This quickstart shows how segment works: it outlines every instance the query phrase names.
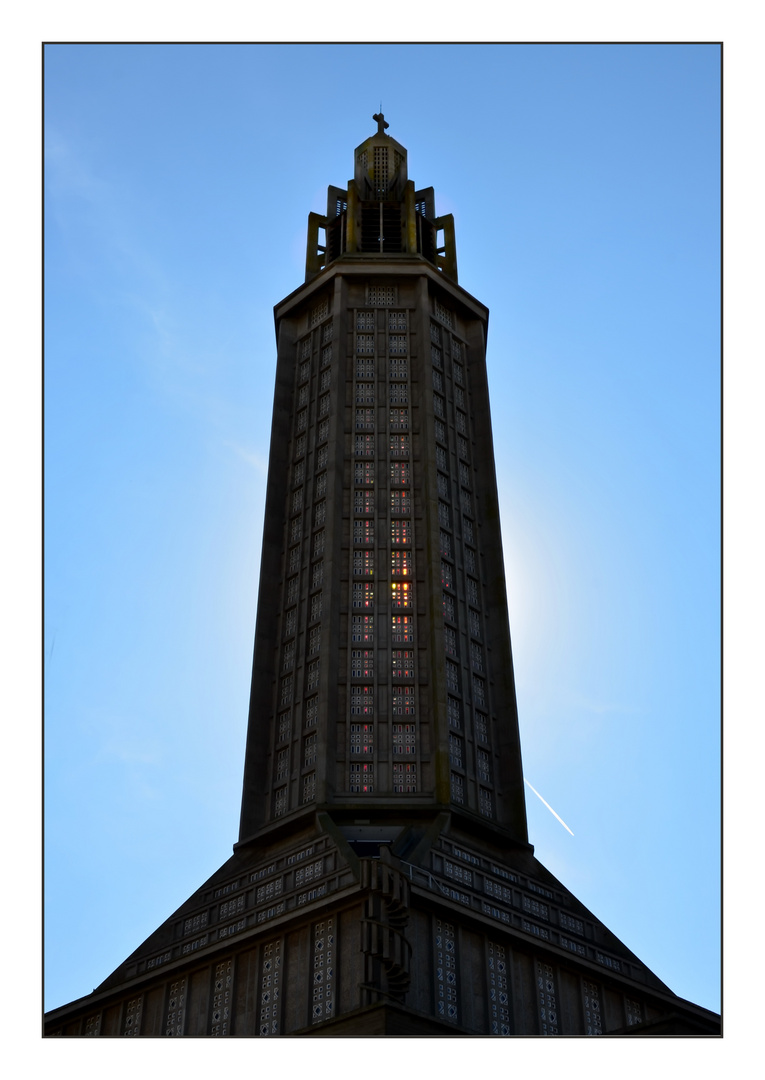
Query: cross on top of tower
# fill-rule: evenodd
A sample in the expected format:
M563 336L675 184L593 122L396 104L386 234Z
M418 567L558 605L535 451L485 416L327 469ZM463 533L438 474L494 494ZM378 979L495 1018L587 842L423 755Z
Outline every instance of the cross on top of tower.
M378 130L377 134L380 135L384 134L384 129L388 128L389 124L384 120L384 115L381 111L380 113L374 114L372 118L378 123Z

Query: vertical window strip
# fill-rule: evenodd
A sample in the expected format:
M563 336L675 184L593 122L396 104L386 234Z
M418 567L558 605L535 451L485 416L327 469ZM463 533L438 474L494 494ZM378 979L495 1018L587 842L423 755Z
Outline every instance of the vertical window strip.
M312 772L303 777L303 782L302 801L304 805L315 801L316 795L316 773Z
M277 752L275 766L275 779L278 784L287 780L289 775L289 756L290 752L288 746Z
M232 983L233 977L233 960L229 958L217 964L215 968L211 998L212 1002L209 1032L210 1036L229 1036Z
M318 717L318 696L312 696L306 700L305 709L305 727L310 728L316 725Z
M374 618L370 615L352 615L352 643L374 644Z
M459 699L448 695L447 700L447 710L449 726L457 730L461 730L461 703Z
M372 680L374 677L374 649L351 649L351 677L366 680Z
M128 1001L125 1007L125 1015L123 1029L123 1036L138 1036L140 1032L141 1015L142 1011L143 997L140 996Z
M371 610L374 605L374 584L366 582L354 582L352 589L352 604L353 608Z
M292 702L293 688L293 680L292 675L287 675L281 679L280 686L280 704L282 707L290 705Z
M350 711L352 716L373 716L374 712L374 685L370 683L366 685L353 685L350 690L350 698L351 704ZM371 729L367 734L371 739ZM370 742L369 747L370 753L372 748Z
M374 723L369 723L357 722L350 725L350 751L352 755L371 756L374 752Z
M509 999L506 952L504 947L496 943L489 941L487 945L487 958L491 1030L492 1036L507 1036L511 1035L510 1024Z
M329 918L314 925L313 970L312 1007L312 1023L319 1023L334 1016L334 943L333 920Z
M277 940L266 945L263 950L259 1007L259 1036L274 1036L279 1034L279 1000L281 956L281 941Z
M276 790L274 794L274 816L276 817L281 816L287 812L288 806L288 790L287 785Z
M100 1036L101 1032L101 1027L102 1013L99 1012L87 1018L85 1026L84 1036L89 1037L93 1037Z
M469 574L476 574L476 559L474 550L465 546L464 553L464 563L466 570Z
M587 1036L600 1036L603 1032L602 1015L599 986L592 982L582 979L582 997L585 1032Z
M463 768L463 740L457 735L449 732L449 747L450 763L459 768Z
M289 711L278 714L278 734L277 736L278 742L284 742L289 740L291 736L291 715Z
M540 1025L540 1034L544 1036L555 1036L559 1035L558 1022L558 1012L556 991L553 968L548 964L536 960L537 978L538 1004Z
M640 1002L625 997L625 1006L627 1022L628 1026L631 1026L642 1023L642 1007Z
M392 727L393 736L392 741L393 751L394 755L416 755L416 723L394 723Z
M415 696L415 689L412 685L407 687L397 687L392 690L392 714L395 716L408 716L413 717L416 711Z
M374 793L374 766L373 762L350 762L350 777L349 790L356 793L369 794Z
M417 766L415 762L405 761L397 761L393 763L393 791L396 793L417 793Z
M459 670L457 665L450 660L446 660L446 681L447 689L452 691L459 692Z
M184 1028L186 1001L186 979L182 978L171 983L169 991L168 1008L165 1032L165 1036L183 1036Z
M437 1011L439 1016L450 1022L458 1022L458 983L455 930L452 924L436 919L434 926L434 943Z

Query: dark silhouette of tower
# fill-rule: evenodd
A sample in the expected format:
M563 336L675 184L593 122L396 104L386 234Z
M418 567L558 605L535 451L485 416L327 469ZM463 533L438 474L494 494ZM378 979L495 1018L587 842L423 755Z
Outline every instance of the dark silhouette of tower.
M677 997L536 860L528 839L486 371L487 309L458 284L453 218L436 216L433 188L417 190L407 174L407 154L377 114L378 131L357 148L348 188L329 187L326 215L309 214L306 282L276 306L277 364L267 496L239 840L230 859L91 995L47 1015L47 1034L401 1036L667 1034L716 1034L716 1015Z

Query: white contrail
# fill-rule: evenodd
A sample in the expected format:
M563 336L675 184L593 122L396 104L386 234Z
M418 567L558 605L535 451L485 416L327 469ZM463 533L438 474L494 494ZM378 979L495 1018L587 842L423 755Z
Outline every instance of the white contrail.
M574 835L572 831L562 819L536 790L524 776L524 781L532 791L563 826L572 836Z

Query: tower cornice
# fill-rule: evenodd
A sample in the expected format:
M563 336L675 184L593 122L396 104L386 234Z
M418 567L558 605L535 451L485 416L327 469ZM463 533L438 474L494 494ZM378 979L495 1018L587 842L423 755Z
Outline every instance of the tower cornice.
M313 296L317 296L338 276L357 278L378 278L382 279L399 276L413 278L425 276L431 284L444 290L456 302L461 303L473 316L482 320L488 325L489 309L456 281L438 270L427 260L419 255L392 255L380 260L363 255L346 254L325 268L318 274L295 289L274 306L275 321L286 315L298 304Z

